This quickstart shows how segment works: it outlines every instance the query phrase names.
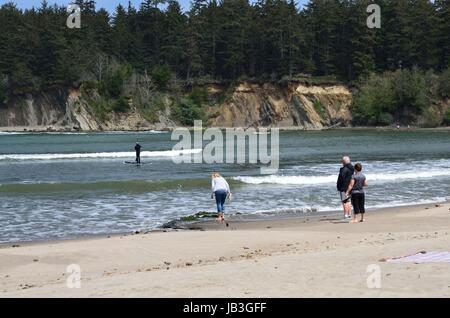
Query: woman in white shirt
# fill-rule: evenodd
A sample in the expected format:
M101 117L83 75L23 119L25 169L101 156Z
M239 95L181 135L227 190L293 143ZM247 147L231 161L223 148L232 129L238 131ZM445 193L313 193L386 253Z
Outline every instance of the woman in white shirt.
M224 213L225 211L225 207L224 207L226 200L228 196L231 196L231 191L228 183L218 172L212 174L212 198L215 196L220 221L223 222L225 221Z

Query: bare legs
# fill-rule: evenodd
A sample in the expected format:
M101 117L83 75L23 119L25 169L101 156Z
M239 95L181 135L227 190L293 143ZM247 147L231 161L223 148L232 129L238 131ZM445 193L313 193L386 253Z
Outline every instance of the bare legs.
M225 224L226 227L229 227L229 223L227 222L226 221L224 214L225 213L219 213L218 219L217 219L221 224Z
M352 206L350 202L346 202L348 203L343 203L343 206L345 217L351 217Z

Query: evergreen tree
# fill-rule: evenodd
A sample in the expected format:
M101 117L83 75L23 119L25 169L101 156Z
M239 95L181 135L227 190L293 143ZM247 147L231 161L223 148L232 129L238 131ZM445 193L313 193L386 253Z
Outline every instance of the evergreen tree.
M344 17L342 13L342 8L340 1L336 0L311 0L306 7L306 17L308 29L308 32L313 35L311 47L313 58L315 65L317 75L328 75L337 73L337 67L340 62L337 58L337 48L341 45L340 38L342 35L342 25Z
M247 46L246 48L247 39L250 35L248 22L249 14L249 4L247 0L224 0L220 9L220 22L219 37L217 41L217 57L219 73L225 78L231 79L235 79L245 73L246 66Z
M366 10L371 1L369 0L357 0L355 1L345 1L343 12L347 17L343 26L344 30L340 40L341 44L338 59L340 62L338 67L339 71L339 75L343 78L350 80L354 80L361 76L366 76L375 70L375 60L374 47L378 30L367 28L367 15Z
M450 4L450 0L435 0L435 7L437 12L436 16L437 20L436 25L437 23L438 36L437 34L438 59L439 57L438 68L439 70L443 70L450 67Z
M37 89L39 84L37 81L40 77L35 77L32 70L34 54L35 54L30 42L37 37L34 32L34 26L38 13L33 9L22 13L13 3L7 3L0 8L0 24L2 27L2 32L0 32L0 76L2 83L3 89L7 88L9 92L3 92L3 95L9 95L9 93L19 93L28 90Z
M372 0L312 0L300 11L293 0L193 0L189 11L184 13L176 0L144 0L137 10L129 2L128 7L119 5L111 16L106 10L96 8L96 0L74 0L82 9L82 29L70 29L66 27L67 12L64 7L49 4L44 0L37 9L19 10L12 2L0 6L0 78L3 94L37 89L56 84L67 85L89 80L105 81L104 64L114 60L117 68L130 65L140 74L154 74L165 80L171 73L188 80L206 76L215 79L236 80L244 76L262 79L278 80L286 76L292 77L299 73L336 76L345 81L353 81L374 71L380 73L402 69L436 70L442 71L450 67L450 0L378 0L382 10L382 29L369 29L366 24L367 14L366 9Z
M178 74L184 74L184 65L186 58L186 54L183 45L183 39L185 36L185 30L187 25L186 16L182 13L181 8L178 2L170 0L166 11L165 12L165 20L164 25L165 35L162 40L161 49L161 59L164 64L170 65L173 71Z

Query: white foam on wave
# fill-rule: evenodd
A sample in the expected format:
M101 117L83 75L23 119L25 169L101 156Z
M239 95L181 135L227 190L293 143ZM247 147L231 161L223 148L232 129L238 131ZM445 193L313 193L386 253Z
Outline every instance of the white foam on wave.
M448 201L449 197L433 197L435 198L424 199L409 201L393 201L382 203L377 203L372 205L368 204L368 209L379 209L395 207L399 207L410 206L426 204L444 203Z
M424 170L424 167L429 167L433 169L442 168L447 170L450 166L450 159L446 159L423 160L418 161L416 160L392 161L386 160L371 161L363 162L365 172L373 174L377 174L377 171L394 173L408 171ZM332 163L326 163L322 164L296 165L283 169L290 174L301 173L307 171L320 171L324 173L330 172L330 174L333 174L339 170L339 165Z
M389 173L382 175L375 174L375 175L368 174L366 178L375 181L382 181L401 180L422 179L438 177L445 177L450 176L450 169L437 169L437 170L409 172L395 173L389 174Z
M257 185L262 184L297 185L306 185L325 184L336 183L337 179L337 175L319 176L291 176L269 175L271 176L249 177L241 176L233 178L234 180L249 184L253 184ZM405 180L424 179L438 177L450 177L450 169L435 169L437 170L421 171L399 172L386 172L382 174L366 174L368 181L386 181Z
M152 130L148 132L151 134L167 134L170 132L166 131L160 131L156 130Z
M83 132L45 132L41 133L29 133L32 134L36 134L53 135L86 135L89 133Z
M147 131L111 131L97 132L93 134L113 135L130 135L143 134L141 135L150 134L168 134L169 132L170 131L151 130Z
M16 154L0 155L0 160L15 160L19 161L32 160L53 160L76 159L88 159L107 158L111 159L116 158L132 158L135 156L135 152L104 152L100 153L78 153L56 154ZM141 158L175 157L177 156L201 153L203 151L200 149L194 149L192 150L179 150L157 151L153 151L151 152L147 151L141 152Z
M308 213L312 214L317 213L336 212L340 212L342 208L340 204L335 205L337 206L331 206L321 205L316 207L308 206L306 205L302 207L292 208L278 208L274 209L260 210L250 212L242 213L249 215L262 215L295 214L299 214L299 215ZM449 198L447 197L432 197L434 198L416 200L412 201L391 201L383 203L368 204L366 208L370 210L376 210L386 208L401 207L418 205L427 204L434 204L447 202Z
M234 180L249 184L253 184L257 185L262 184L269 184L292 185L300 185L323 184L336 182L336 176L289 176L269 175L271 176L253 177L247 177L243 176L235 177Z

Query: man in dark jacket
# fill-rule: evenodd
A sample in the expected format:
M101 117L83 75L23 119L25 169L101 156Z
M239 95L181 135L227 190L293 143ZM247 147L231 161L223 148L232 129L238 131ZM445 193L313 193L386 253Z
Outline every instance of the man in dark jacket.
M351 162L350 157L346 156L342 160L342 167L340 170L338 179L337 184L337 189L340 194L340 199L343 205L344 213L346 218L351 218L351 204L350 197L346 194L354 172L354 168Z

